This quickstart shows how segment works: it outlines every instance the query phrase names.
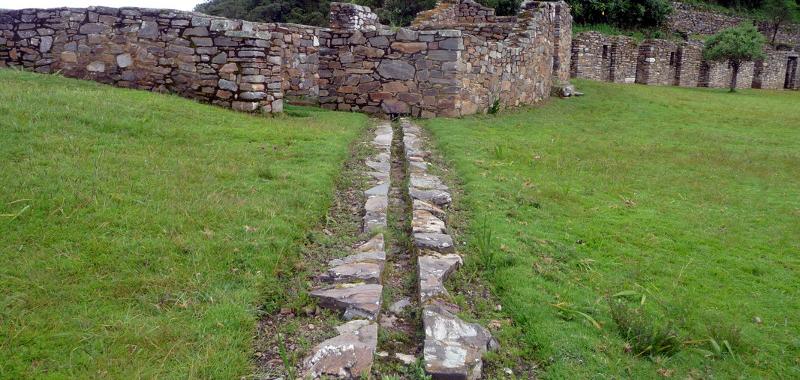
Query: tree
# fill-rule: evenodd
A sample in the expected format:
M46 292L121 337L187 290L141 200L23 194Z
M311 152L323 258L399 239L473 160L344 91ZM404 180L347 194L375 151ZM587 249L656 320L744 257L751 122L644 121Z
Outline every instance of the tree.
M732 69L732 75L730 85L730 91L734 93L740 67L743 62L764 58L763 47L765 40L764 36L751 24L744 24L737 27L726 29L707 39L702 56L707 60L712 61L727 61Z
M777 34L781 25L798 19L798 6L796 0L765 0L763 7L763 11L768 21L772 27L773 31L770 43L774 45Z

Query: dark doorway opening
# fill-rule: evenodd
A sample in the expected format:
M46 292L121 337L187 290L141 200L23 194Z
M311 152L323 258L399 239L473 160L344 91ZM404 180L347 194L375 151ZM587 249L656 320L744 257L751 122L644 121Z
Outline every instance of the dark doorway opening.
M798 57L789 57L787 64L786 75L784 85L784 89L794 89L796 86L797 75Z

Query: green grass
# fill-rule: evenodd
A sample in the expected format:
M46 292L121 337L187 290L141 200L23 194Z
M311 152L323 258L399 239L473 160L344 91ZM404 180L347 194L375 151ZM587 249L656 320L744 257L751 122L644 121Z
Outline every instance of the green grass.
M369 124L364 115L328 112L312 109L291 109L296 117L251 116L171 96L120 89L87 82L0 69L0 323L0 378L237 378L251 373L252 342L258 313L277 307L265 298L266 290L276 288L276 274L290 272L309 230L323 219L332 197L333 184L348 153L348 146Z
M554 99L538 107L460 119L437 119L424 122L463 183L464 195L458 207L468 210L469 222L465 229L467 267L481 268L532 353L521 359L538 361L544 379L607 378L800 378L800 125L800 93L751 90L730 94L720 90L624 85L576 81L587 96L565 100Z

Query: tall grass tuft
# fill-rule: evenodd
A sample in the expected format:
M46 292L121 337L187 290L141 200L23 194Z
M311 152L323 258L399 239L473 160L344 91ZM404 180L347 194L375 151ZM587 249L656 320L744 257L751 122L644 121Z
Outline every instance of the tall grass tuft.
M672 321L659 322L655 316L646 313L641 307L637 308L630 307L622 301L610 298L609 302L612 318L616 325L620 334L629 343L633 355L650 357L663 356L670 356L678 352L681 347L681 342Z

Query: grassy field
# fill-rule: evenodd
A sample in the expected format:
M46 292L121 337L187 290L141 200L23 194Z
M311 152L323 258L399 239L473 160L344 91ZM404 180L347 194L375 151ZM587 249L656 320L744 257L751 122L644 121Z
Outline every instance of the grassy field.
M274 274L293 263L309 229L323 218L331 198L334 180L348 154L348 144L363 132L368 122L365 116L295 108L285 116L273 118L246 115L174 97L121 89L63 78L0 70L0 329L0 378L236 378L251 373L252 338L259 311L277 306L263 295L276 287Z
M469 223L464 229L468 264L481 269L520 331L530 359L538 362L542 379L607 378L800 378L800 112L800 93L747 90L732 94L719 90L621 85L577 81L586 97L552 101L535 108L460 119L436 119L425 122L440 149L463 182L464 195L458 207L467 210Z

